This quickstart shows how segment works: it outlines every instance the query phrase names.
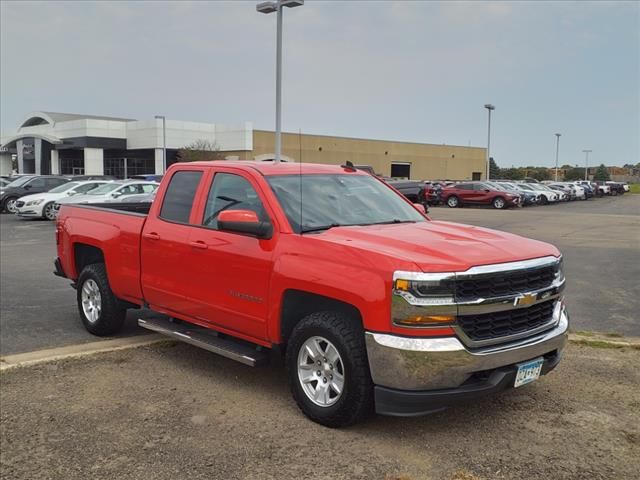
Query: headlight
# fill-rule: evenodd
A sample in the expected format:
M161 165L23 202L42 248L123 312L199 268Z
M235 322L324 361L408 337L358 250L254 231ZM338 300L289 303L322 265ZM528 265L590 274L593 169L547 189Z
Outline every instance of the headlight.
M392 301L392 319L394 324L406 327L431 327L448 325L454 323L457 310L454 301L455 275L450 273L438 274L429 274L421 273L416 275L411 272L395 272L394 277ZM419 275L420 279L415 278Z
M35 200L27 201L26 206L36 206L41 204L42 202L43 204L44 199L37 199Z
M557 262L556 268L554 274L554 283L561 283L565 281L565 277L563 267L563 260L562 257L558 263Z

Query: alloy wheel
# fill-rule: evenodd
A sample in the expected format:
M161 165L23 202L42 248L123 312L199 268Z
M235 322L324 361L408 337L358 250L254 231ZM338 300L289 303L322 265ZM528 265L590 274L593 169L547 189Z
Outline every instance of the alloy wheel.
M316 405L323 407L328 407L336 403L340 398L344 390L345 378L344 364L336 347L324 337L312 336L303 343L299 350L297 371L300 384L306 396Z

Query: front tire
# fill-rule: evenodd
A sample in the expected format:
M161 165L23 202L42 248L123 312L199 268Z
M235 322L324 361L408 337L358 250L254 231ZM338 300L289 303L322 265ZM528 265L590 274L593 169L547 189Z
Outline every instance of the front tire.
M351 319L336 312L318 312L309 315L300 321L293 330L287 346L286 355L287 375L292 394L300 410L310 419L320 424L333 428L349 426L363 419L373 410L373 386L370 375L362 327Z
M98 336L105 336L112 335L120 331L126 316L126 309L122 308L119 301L110 289L104 263L87 265L82 271L77 282L77 302L80 315L85 328L91 333Z
M43 213L42 215L44 219L52 221L56 219L56 213L54 207L54 202L48 202L43 208Z
M492 203L494 208L497 209L504 209L506 205L506 204L505 200L501 197L495 197Z
M446 201L448 207L452 208L456 208L460 206L460 202L458 197L454 195L448 197Z

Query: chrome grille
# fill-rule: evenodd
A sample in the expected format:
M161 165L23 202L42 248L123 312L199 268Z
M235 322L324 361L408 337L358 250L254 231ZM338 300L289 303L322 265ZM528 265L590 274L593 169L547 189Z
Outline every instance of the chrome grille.
M485 275L470 279L461 279L456 281L455 290L455 299L459 302L472 301L478 299L483 299L500 297L519 294L533 291L548 287L553 283L558 266L552 265L541 268L503 272L495 274Z

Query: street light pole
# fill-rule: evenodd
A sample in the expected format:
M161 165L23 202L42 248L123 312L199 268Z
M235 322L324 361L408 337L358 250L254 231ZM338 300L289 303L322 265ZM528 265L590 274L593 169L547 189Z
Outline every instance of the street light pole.
M593 152L591 151L593 150L584 150L582 151L586 154L585 163L585 180L588 180L588 165L589 153Z
M277 13L277 36L276 67L276 116L275 147L275 157L274 162L281 162L281 116L282 102L281 98L282 94L282 35L283 13L283 7L293 8L304 4L304 0L277 0L279 1L262 2L256 6L256 10L261 13L268 14L275 12Z
M488 138L487 142L486 163L486 180L490 180L490 139L491 117L491 113L495 108L495 106L491 104L485 104L484 106L488 111Z
M163 174L166 173L167 166L166 147L166 117L164 116L157 115L156 114L155 119L162 119L163 133Z
M556 133L557 142L556 143L556 152L555 171L555 180L557 183L558 179L558 168L559 148L559 140L561 135L560 133Z

